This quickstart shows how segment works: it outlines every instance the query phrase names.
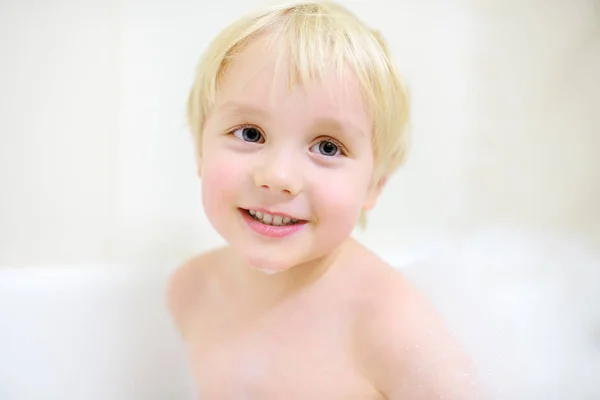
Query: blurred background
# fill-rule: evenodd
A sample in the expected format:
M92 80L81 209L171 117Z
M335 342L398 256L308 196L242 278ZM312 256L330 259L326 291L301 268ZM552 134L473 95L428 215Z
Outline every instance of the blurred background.
M181 398L190 389L177 342L163 312L160 295L165 277L186 257L222 243L203 214L191 143L185 122L185 103L199 56L212 37L236 16L261 3L253 0L224 0L214 3L185 0L0 0L0 371L0 399L74 398L150 399ZM399 268L412 261L427 259L428 268L414 269L414 278L440 300L462 297L466 305L469 289L508 287L545 278L562 288L545 297L544 305L571 304L560 315L578 315L578 332L592 332L577 342L582 357L599 350L598 297L589 282L596 282L600 245L600 2L592 0L426 0L341 1L385 35L413 96L412 146L405 166L394 176L369 220L368 229L355 235ZM565 376L544 369L545 375L526 364L541 389L566 389ZM444 291L440 278L450 271L482 280L456 283L453 292ZM523 384L511 399L552 398ZM576 350L549 346L530 356L530 360L552 351L571 356ZM599 394L588 379L576 400ZM538 326L553 331L559 314L549 314ZM523 308L531 298L515 296L523 301L500 311L510 313ZM564 333L556 341L571 343L572 333ZM452 271L444 267L441 256L453 261ZM492 260L488 269L469 270ZM552 268L547 268L550 249Z
M1 73L0 80L0 185L0 265L24 266L38 264L128 261L136 262L175 261L220 242L203 215L190 140L185 124L185 101L199 55L216 32L241 13L260 3L253 0L226 0L209 6L202 1L69 0L35 1L2 0L0 18ZM414 103L412 150L404 168L395 176L370 219L370 226L363 239L376 249L410 248L435 236L465 231L486 223L507 222L543 229L559 229L579 234L599 244L600 162L596 157L600 145L599 4L590 0L564 1L363 1L344 2L386 35L410 88Z

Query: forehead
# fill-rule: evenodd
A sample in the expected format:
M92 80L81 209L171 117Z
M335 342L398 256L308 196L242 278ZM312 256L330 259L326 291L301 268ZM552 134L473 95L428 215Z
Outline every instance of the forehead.
M233 102L246 104L276 113L304 113L304 118L312 116L321 118L340 119L348 120L370 130L371 119L364 104L358 80L350 70L339 71L332 67L323 69L321 75L316 79L298 81L299 76L292 76L294 69L302 70L302 66L297 65L291 68L290 58L278 50L266 36L248 45L243 51L232 58L220 83L215 106L217 110Z

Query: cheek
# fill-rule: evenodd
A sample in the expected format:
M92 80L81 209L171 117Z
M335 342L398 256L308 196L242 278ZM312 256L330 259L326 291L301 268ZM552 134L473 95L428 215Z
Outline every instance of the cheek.
M202 165L202 175L201 179L202 197L205 209L209 214L224 208L223 206L230 205L235 200L235 196L241 184L241 169L234 163L228 162L228 157L219 157L215 154L214 156L204 159Z
M341 176L332 176L328 179L320 182L315 193L317 199L317 211L320 215L322 220L328 220L342 231L350 231L354 228L364 204L368 182L368 177L356 170L355 173L348 173ZM330 183L335 181L335 185Z

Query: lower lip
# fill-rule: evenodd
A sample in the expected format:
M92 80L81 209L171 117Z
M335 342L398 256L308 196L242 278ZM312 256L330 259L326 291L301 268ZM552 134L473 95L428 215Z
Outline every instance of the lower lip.
M276 238L281 238L289 236L299 231L305 227L306 223L304 220L294 224L282 226L268 225L260 222L251 217L246 210L240 209L242 216L250 228L256 232L264 236Z

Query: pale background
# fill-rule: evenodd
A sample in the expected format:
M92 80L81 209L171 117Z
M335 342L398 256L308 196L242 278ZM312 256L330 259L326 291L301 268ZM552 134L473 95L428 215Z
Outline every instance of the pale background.
M3 0L0 5L0 265L23 265L124 260L173 262L220 242L203 215L189 137L185 125L184 105L197 59L209 39L236 15L258 3L251 0L228 0L216 2L189 1L81 0L27 1ZM380 251L418 245L436 235L452 233L499 220L544 228L550 226L598 238L600 191L599 78L600 25L597 5L590 1L355 1L345 2L386 34L414 97L413 149L405 167L395 176L370 219L369 231L360 237Z
M0 399L74 398L148 399L175 398L187 390L174 336L165 323L167 317L149 311L161 305L160 281L187 256L221 243L203 215L189 136L185 126L185 102L198 56L215 33L235 16L258 3L251 0L194 1L186 0L0 0L0 267L5 267L0 279ZM600 5L594 0L354 1L344 2L384 33L408 82L414 102L412 150L404 168L394 177L369 221L368 231L355 234L380 254L399 264L433 243L442 243L487 229L505 229L561 235L593 252L600 248ZM546 254L549 241L514 252L508 247L513 269L502 277L477 270L482 280L456 287L464 293L485 281L523 283L528 265L520 255ZM596 264L578 256L577 263L553 263L561 282L577 293L590 285L589 273ZM548 392L535 398L549 399L559 372L542 374L529 365L528 370ZM533 299L522 294L502 303L502 310L516 312ZM541 347L530 356L539 364L567 365L539 356L558 353L556 348ZM442 285L422 274L423 283L443 294ZM500 245L487 253L499 266ZM449 282L455 277L447 270L437 278ZM570 343L574 335L564 333L559 343ZM145 282L144 274L160 276L159 281ZM577 355L591 354L585 341ZM576 260L571 253L562 252L563 259ZM556 314L544 314L548 321L557 321ZM497 243L494 235L481 240Z

